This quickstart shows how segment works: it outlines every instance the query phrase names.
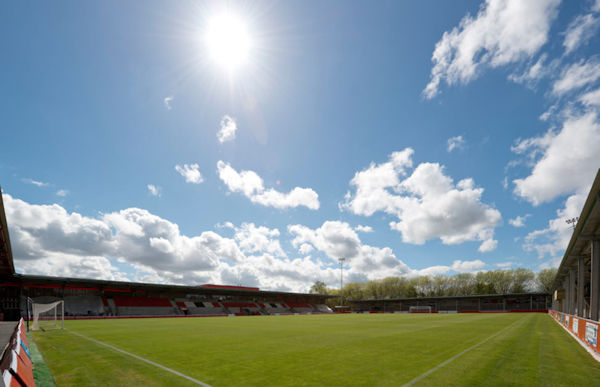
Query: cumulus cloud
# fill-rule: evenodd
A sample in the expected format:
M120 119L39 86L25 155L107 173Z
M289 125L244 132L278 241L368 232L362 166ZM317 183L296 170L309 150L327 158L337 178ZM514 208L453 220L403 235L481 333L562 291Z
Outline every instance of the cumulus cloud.
M62 197L66 197L68 195L69 191L65 189L59 189L56 193L56 195Z
M588 60L582 60L567 67L563 70L559 79L554 82L552 92L556 95L561 95L573 90L575 90L592 83L600 79L600 62L596 59L590 59Z
M171 103L175 97L172 95L167 97L163 100L165 107L168 109L166 110L171 110L172 108Z
M580 193L569 196L565 202L564 207L557 211L557 217L549 221L546 228L530 232L525 238L524 249L527 251L536 251L540 258L547 256L558 259L557 254L562 255L567 246L573 231L570 225L565 222L565 220L579 216L584 205L587 194L587 193ZM557 262L560 263L560 258Z
M569 25L564 33L565 37L562 45L565 47L565 54L569 54L580 46L586 43L595 33L600 25L599 19L591 13L577 16Z
M535 55L547 41L551 23L557 15L557 7L561 0L487 0L480 8L476 18L466 14L457 27L444 33L441 40L437 43L432 56L433 65L430 81L422 93L428 99L435 97L439 92L440 83L444 81L449 85L460 83L465 84L476 78L484 67L488 66L493 68L517 62Z
M409 243L422 244L431 239L440 238L444 244L458 244L468 241L481 241L480 251L489 251L497 245L493 239L494 229L501 220L500 212L481 202L483 189L475 186L475 182L469 178L454 183L453 179L444 173L444 167L436 163L422 163L411 171L413 150L407 147L404 151L391 153L389 161L381 164L372 163L367 169L356 173L350 183L355 189L354 194L347 192L345 202L340 206L358 215L371 216L376 212L381 211L396 217L397 221L390 222L390 227L402 233L402 241Z
M525 226L525 222L527 218L531 216L530 214L527 214L523 216L516 216L515 218L511 219L509 219L509 224L513 226L513 227L520 228Z
M600 125L596 113L592 111L579 116L567 118L558 132L550 130L542 136L519 140L512 149L515 153L525 155L533 161L533 167L529 176L514 180L514 193L535 205L550 201L561 195L586 191L598 167L598 149L600 149Z
M370 226L361 225L357 225L354 229L356 230L354 231L360 232L369 233L373 232L373 228Z
M45 187L50 185L49 183L38 181L35 180L30 178L23 178L22 181L28 184L37 185L35 186L41 187Z
M199 164L184 164L183 166L179 165L175 165L175 170L182 176L184 177L187 183L198 184L202 183L204 181L201 173L199 170Z
M464 149L466 143L462 136L458 136L452 137L447 140L447 152L451 152L455 149Z
M220 124L220 128L217 134L218 140L221 144L225 142L234 140L236 137L237 125L235 121L231 116L225 115L221 120Z
M326 221L318 229L311 229L302 225L289 225L288 230L293 236L292 245L296 248L306 249L305 245L309 245L322 252L335 261L342 257L346 259L350 274L363 275L369 278L380 278L384 276L412 274L412 270L403 262L397 258L390 247L379 248L363 244L355 231L348 223L337 221Z
M287 257L281 246L279 239L280 233L278 229L270 229L264 226L257 226L253 223L242 223L240 227L233 227L235 231L235 235L234 238L241 250L245 253L250 253L265 252L277 257Z
M148 183L147 188L151 195L152 195L156 197L161 197L161 187L153 185L154 184L149 184Z
M102 214L96 219L73 212L69 213L61 205L35 205L3 193L16 267L20 273L117 280L129 280L159 283L190 284L215 283L253 285L265 289L295 291L307 291L316 280L323 280L330 286L335 286L339 278L339 271L336 262L341 253L347 258L347 278L354 280L382 278L392 275L412 275L479 270L483 264L479 261L454 261L453 265L413 270L400 261L388 247L379 248L363 244L351 226L342 222L326 222L315 231L300 225L291 225L287 228L293 236L292 245L305 255L313 251L325 253L325 260L309 255L299 258L289 258L281 247L279 230L247 223L236 226L229 222L222 226L234 230L233 238L228 238L211 231L206 231L194 236L183 235L178 225L142 209L133 208ZM133 274L125 274L118 268L128 264Z
M318 198L318 194L313 190L309 188L294 187L289 193L282 193L271 188L265 189L263 180L255 171L244 171L238 172L227 163L220 161L217 164L217 168L220 179L225 183L231 192L238 192L242 193L254 203L281 209L294 208L300 206L304 206L315 211L320 205Z
M460 273L477 271L482 269L487 265L483 261L479 260L467 261L455 260L451 266L451 270Z
M30 204L4 193L3 196L16 266L21 272L38 274L110 279L128 279L112 263L112 259L129 264L144 273L135 278L163 282L196 284L209 281L220 282L222 273L233 264L243 264L248 257L242 252L261 254L271 252L280 256L282 252L278 242L271 240L278 236L278 231L255 226L251 224L244 224L237 230L235 238L226 238L212 231L206 231L197 236L184 236L176 224L138 208L129 208L121 211L104 214L98 219L87 217L77 213L69 213L61 205L40 205Z

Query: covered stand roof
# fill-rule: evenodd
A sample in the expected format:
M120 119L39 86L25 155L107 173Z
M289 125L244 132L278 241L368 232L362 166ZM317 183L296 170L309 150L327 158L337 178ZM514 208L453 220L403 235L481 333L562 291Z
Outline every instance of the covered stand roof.
M189 294L206 295L233 296L252 297L282 297L289 299L307 297L324 299L332 297L327 295L297 293L276 291L266 291L254 288L231 286L207 285L196 286L164 284L153 284L133 282L72 278L16 274L9 278L5 278L0 286L15 286L49 288L61 288L70 289L93 290L109 292L123 292L132 293L142 291L146 291L158 293L171 293L176 292Z
M580 257L589 261L591 256L591 247L590 240L600 237L600 171L599 169L575 227L569 243L559 267L553 287L554 290L561 288L563 282L569 271L569 268L575 266Z
M14 268L13 259L9 236L8 232L8 228L6 219L2 197L2 191L0 187L0 275L10 275L14 274Z

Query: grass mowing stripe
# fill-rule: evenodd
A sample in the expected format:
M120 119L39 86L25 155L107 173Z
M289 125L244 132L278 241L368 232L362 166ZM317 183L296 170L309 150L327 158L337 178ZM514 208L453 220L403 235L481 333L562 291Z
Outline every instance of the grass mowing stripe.
M186 375L167 367L131 353L120 349L111 345L94 339L83 335L79 333L67 329L65 330L75 335L98 344L109 348L120 353L124 354L161 369L174 374L183 378L193 383L206 387L211 387L210 385L205 383Z
M523 320L521 319L517 320L508 326L504 328L480 342L466 349L450 358L420 375L411 380L402 386L410 386L418 382L427 376L455 360L463 355L476 348L484 344L502 333L510 328L518 322Z

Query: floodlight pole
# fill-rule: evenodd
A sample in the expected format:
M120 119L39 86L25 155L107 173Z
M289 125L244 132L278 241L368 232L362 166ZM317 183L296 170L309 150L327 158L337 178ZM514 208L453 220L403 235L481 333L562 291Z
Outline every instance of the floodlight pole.
M342 257L338 259L338 261L340 265L340 306L343 306L343 265L346 259L347 258Z

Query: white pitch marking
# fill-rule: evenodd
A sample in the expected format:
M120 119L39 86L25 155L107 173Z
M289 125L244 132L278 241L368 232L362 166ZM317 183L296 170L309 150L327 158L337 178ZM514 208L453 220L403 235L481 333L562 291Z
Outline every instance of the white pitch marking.
M480 342L468 348L457 354L433 368L416 377L403 385L403 387L412 385L416 383L432 373L443 367L468 352L478 347L509 329L511 327L517 322L521 321L521 318L508 326Z
M128 352L108 344L86 336L76 332L67 329L66 330L73 334L93 342L100 345L107 347L113 350L129 356L139 360L181 377L193 383L206 387L211 387L210 385L186 375L177 371L159 364L152 361Z

